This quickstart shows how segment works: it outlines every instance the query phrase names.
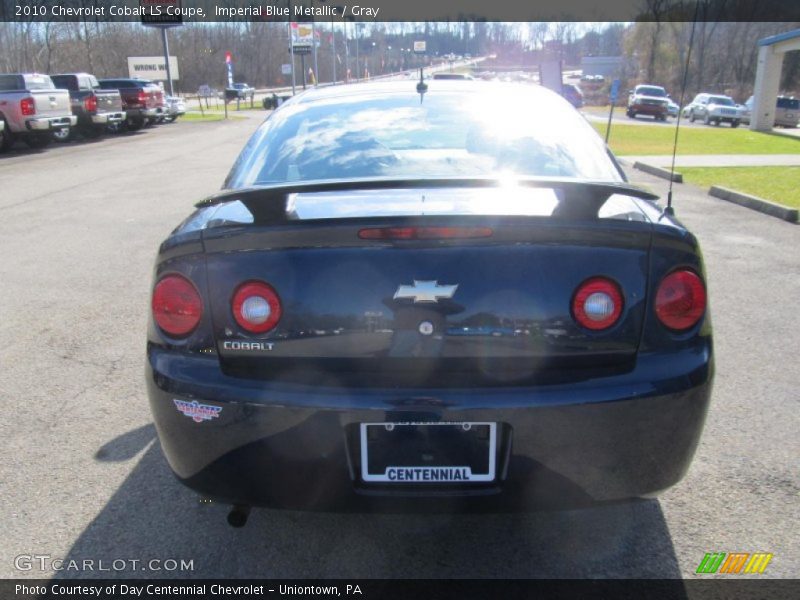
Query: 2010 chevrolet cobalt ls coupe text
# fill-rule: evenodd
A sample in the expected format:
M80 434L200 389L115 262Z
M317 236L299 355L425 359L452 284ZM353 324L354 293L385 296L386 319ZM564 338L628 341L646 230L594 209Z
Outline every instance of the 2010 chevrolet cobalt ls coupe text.
M335 87L301 94L275 110L247 143L219 193L208 198L161 245L155 270L147 350L148 393L163 451L177 478L204 496L235 505L232 522L243 523L249 505L334 510L523 509L542 506L574 506L652 495L676 483L687 470L700 436L709 400L713 370L711 326L707 311L704 270L696 239L646 191L630 185L592 127L562 98L539 86L434 80L417 88L410 82Z

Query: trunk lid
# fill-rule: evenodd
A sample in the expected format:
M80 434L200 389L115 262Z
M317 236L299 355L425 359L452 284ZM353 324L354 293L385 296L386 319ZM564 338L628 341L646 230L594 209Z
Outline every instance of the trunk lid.
M272 377L295 373L301 380L316 372L340 379L358 373L361 386L371 377L383 385L400 375L404 382L420 378L433 385L509 381L583 372L589 377L598 370L627 368L635 358L643 324L651 228L646 220L597 219L589 221L551 218L528 214L509 216L435 214L437 193L425 199L430 214L412 216L397 208L386 209L399 215L363 217L365 198L360 198L361 215L326 219L317 205L310 213L293 200L288 210L298 220L281 224L213 227L204 232L210 307L217 350L224 368L243 377ZM606 332L592 332L579 327L571 313L572 297L581 283L594 276L610 277L621 288L625 304L619 322ZM230 302L238 286L253 279L268 282L280 296L283 313L277 327L266 335L249 334L236 324ZM491 235L472 239L385 240L362 239L361 230L413 226L491 229ZM393 204L385 191L379 195L383 207ZM336 211L347 211L346 202L340 198ZM453 209L449 200L442 213Z
M109 90L95 89L94 93L97 99L97 113L114 112L118 112L122 110L122 101L119 91L115 90Z
M33 98L36 111L35 117L61 117L71 115L71 102L68 90L52 89L37 89L29 92Z

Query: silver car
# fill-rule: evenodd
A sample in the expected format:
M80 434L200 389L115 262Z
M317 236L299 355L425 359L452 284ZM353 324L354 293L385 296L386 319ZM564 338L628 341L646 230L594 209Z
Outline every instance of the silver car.
M180 116L184 115L186 112L186 104L183 98L176 96L166 96L166 115L165 120L168 122L173 122Z
M797 127L800 122L800 99L784 96L778 96L776 102L776 109L774 122L774 126L793 128ZM745 103L745 112L742 118L743 122L749 124L753 107L754 97L752 95Z
M692 123L697 119L702 119L705 124L713 124L718 126L723 122L729 123L732 128L738 127L743 118L745 110L743 106L737 105L729 96L705 93L701 93L696 96L692 102L683 109L683 116L688 118Z

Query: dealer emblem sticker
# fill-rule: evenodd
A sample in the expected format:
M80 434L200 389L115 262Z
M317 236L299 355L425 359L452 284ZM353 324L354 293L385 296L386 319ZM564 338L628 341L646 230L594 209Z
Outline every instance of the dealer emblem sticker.
M218 417L220 412L222 411L222 407L197 403L197 400L187 401L177 399L173 399L177 410L198 423L206 420L210 420Z

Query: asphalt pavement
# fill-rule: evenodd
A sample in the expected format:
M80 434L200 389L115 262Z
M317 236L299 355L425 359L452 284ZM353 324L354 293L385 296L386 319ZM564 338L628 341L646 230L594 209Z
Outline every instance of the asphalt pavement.
M800 227L717 200L688 185L675 185L676 214L698 235L704 251L715 332L717 374L713 402L698 453L684 481L655 500L587 510L506 515L340 515L255 509L245 529L232 529L225 523L226 506L204 504L173 479L163 458L153 429L144 386L145 331L153 262L158 244L198 200L217 189L258 118L208 123L180 122L101 141L60 145L41 152L21 149L0 157L0 328L4 341L0 348L0 497L0 577L86 576L302 577L692 577L705 552L770 552L775 555L763 577L796 577L800 563L800 484L797 375L800 338L796 299L800 296ZM92 563L92 571L40 569L24 558L36 555ZM192 572L141 570L150 559L192 561ZM667 182L633 171L631 178L665 195Z

